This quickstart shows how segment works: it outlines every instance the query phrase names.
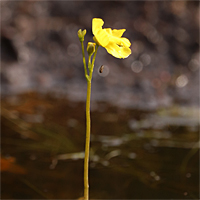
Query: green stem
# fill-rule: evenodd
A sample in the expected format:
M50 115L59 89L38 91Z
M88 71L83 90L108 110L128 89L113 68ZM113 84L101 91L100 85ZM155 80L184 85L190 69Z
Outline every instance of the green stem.
M89 167L89 160L90 142L90 130L91 126L90 111L90 106L91 88L91 81L88 80L87 83L87 91L86 108L86 133L85 150L84 168L84 199L87 200L89 199Z
M91 54L88 58L88 68L90 72L92 66L91 63Z
M89 76L88 78L88 74L87 70L85 56L84 47L83 40L81 43L82 50L83 60L83 62L85 74L86 79L88 80Z
M96 49L92 60L90 72L89 78L90 76L90 80L92 80L92 75L94 67L94 63L96 58L97 52L99 46L97 44Z
M94 54L91 64L91 57L89 57L88 63L88 67L90 72L89 76L86 77L87 81L87 90L86 107L86 133L85 150L84 167L84 199L87 200L89 199L89 161L90 143L90 137L91 123L90 112L90 108L91 90L91 84L93 71L95 59L96 57L98 47L97 47Z

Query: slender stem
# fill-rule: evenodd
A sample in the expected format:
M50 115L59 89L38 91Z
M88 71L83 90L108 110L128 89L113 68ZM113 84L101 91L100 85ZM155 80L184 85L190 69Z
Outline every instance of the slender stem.
M96 48L92 61L90 71L90 75L89 76L92 81L92 75L94 66L95 58L96 60L97 51L99 46L97 44Z
M89 158L90 140L90 126L91 128L90 122L91 124L90 115L90 105L91 87L91 80L89 77L87 69L85 56L83 40L81 43L83 59L84 70L85 72L85 77L87 81L87 90L86 107L86 133L85 150L84 167L84 199L87 200L89 199L89 183L88 179L89 167ZM89 70L90 72L91 62L91 55L89 58L88 65Z
M82 50L83 60L83 62L85 74L86 79L88 80L88 74L87 70L85 56L84 47L83 40L81 43Z
M87 200L89 199L89 167L89 160L90 142L90 130L91 126L90 111L90 106L91 88L91 81L88 80L87 83L87 91L86 108L86 133L85 150L84 168L84 199Z
M95 59L96 57L98 47L97 47L94 54L91 64L91 56L89 56L88 61L88 65L89 71L90 73L88 77L86 77L87 81L87 90L86 107L86 133L85 150L84 169L84 199L87 200L89 199L89 161L90 143L90 134L91 126L90 109L91 89L91 84L93 71Z
M91 65L92 67L91 62L91 54L88 58L88 66L89 72L91 69Z

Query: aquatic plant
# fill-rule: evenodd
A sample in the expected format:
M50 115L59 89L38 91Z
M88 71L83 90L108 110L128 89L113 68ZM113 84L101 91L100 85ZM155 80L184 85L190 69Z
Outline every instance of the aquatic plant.
M91 122L90 113L90 108L91 88L91 84L94 66L98 48L100 46L104 47L107 51L110 54L117 58L127 58L131 53L130 45L131 45L130 41L126 38L122 36L126 29L121 29L117 30L117 29L106 28L102 28L104 22L102 19L98 18L93 18L92 23L92 31L94 35L93 39L95 41L93 42L88 42L87 46L88 58L88 66L86 65L86 61L84 49L84 38L86 34L86 30L83 30L79 29L78 34L79 39L81 43L83 60L84 69L85 73L85 77L87 81L87 86L86 109L86 137L85 146L84 169L84 199L87 200L89 199L89 183L88 179L89 173L89 161L90 139ZM102 66L101 71L104 70Z

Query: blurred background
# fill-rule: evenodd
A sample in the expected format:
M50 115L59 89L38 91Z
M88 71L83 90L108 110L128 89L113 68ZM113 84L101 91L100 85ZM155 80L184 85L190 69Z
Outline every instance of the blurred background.
M77 34L78 29L86 29L85 47L88 41L92 41L92 18L101 18L105 21L104 28L121 29L126 28L125 36L131 41L132 54L127 59L117 59L108 54L105 49L100 47L97 54L93 76L91 104L92 124L90 182L90 189L91 199L199 199L199 61L199 1L1 1L1 138L1 145L2 199L77 199L83 196L83 164L85 133L85 114L86 82L83 68L81 47ZM102 74L98 73L101 65L105 66Z

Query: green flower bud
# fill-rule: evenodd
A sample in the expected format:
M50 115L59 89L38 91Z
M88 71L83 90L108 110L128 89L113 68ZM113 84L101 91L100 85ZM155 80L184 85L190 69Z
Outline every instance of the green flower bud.
M96 43L90 42L88 42L87 49L88 55L91 56L95 51L95 49Z
M79 38L80 42L83 42L84 41L84 37L86 34L86 29L83 30L83 32L80 28L77 33Z
M86 30L85 28L82 32L83 36L83 38L86 34Z

